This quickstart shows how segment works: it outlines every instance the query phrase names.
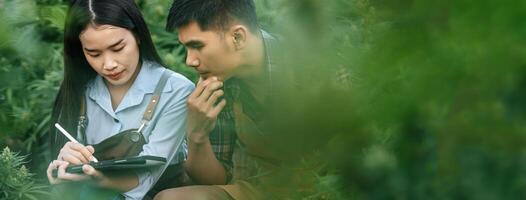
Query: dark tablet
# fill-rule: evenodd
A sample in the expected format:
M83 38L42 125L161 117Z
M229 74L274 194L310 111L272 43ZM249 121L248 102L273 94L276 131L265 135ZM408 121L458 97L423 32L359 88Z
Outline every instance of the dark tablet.
M126 169L134 169L147 168L155 166L158 166L166 164L166 159L162 157L150 156L140 156L136 157L131 157L123 159L108 160L97 162L90 162L89 165L93 166L97 170L104 172L108 171ZM66 173L74 173L78 174L83 173L82 168L83 165L71 165L66 168ZM58 171L56 168L52 172L53 177L57 177Z

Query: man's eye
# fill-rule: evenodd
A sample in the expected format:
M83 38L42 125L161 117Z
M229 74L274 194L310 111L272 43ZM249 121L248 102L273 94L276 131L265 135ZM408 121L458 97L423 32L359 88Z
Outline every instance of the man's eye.
M197 44L193 45L190 45L189 48L197 50L199 50L203 48L203 45Z

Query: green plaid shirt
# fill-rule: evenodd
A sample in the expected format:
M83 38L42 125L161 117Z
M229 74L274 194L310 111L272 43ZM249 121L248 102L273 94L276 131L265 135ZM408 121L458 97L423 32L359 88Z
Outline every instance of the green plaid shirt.
M213 151L216 157L223 165L227 173L227 179L228 183L232 179L233 162L232 157L237 140L234 115L233 110L233 102L236 100L240 100L250 111L247 115L257 118L258 108L260 107L253 97L244 95L240 92L243 88L236 78L231 78L225 82L224 86L225 96L227 103L224 109L218 116L216 126L209 136ZM265 47L265 51L267 62L267 72L270 82L272 82L271 72L273 65L270 58L271 41L275 40L274 37L262 30L262 32Z

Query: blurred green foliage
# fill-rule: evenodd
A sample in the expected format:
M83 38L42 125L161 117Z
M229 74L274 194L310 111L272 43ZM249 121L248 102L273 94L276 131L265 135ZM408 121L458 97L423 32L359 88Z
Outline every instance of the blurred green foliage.
M29 173L27 169L23 164L25 163L25 157L12 152L7 146L0 154L0 199L7 200L19 200L28 199L33 200L40 199L50 194L46 190L48 189L47 186L35 183L33 179L33 174Z
M13 150L26 152L40 148L34 146L46 132L49 119L50 108L61 78L61 65L62 61L59 29L56 25L64 15L64 6L39 6L36 2L28 1L3 1L0 10L0 19L2 23L2 31L0 38L0 78L0 128L0 145L6 145L11 146ZM53 11L55 14L48 13Z
M277 147L307 155L314 149L322 150L318 159L328 159L327 166L318 171L321 176L318 185L333 174L338 175L330 188L342 188L335 193L330 190L316 190L336 198L343 193L343 198L364 199L521 199L526 197L526 163L524 97L526 57L525 45L526 3L514 1L399 1L395 2L366 0L342 1L315 1L287 2L288 11L281 30L285 30L286 45L295 51L285 53L285 66L292 70L282 78L295 79L283 85L297 85L290 88L282 88L272 125L280 136Z
M283 46L276 53L280 66L278 101L271 119L276 141L271 147L291 156L290 169L303 167L299 185L290 185L290 199L521 199L526 198L526 54L526 2L509 0L497 1L481 0L434 1L412 0L393 1L377 0L288 1L282 0L255 0L263 28L279 35ZM62 29L66 7L64 1L56 0L0 0L0 136L0 145L30 154L32 162L29 169L36 173L44 172L40 159L45 160L46 138L50 108L62 76ZM137 0L147 21L159 53L169 67L195 80L197 75L184 65L184 48L178 43L176 34L165 32L163 28L171 0ZM285 168L280 184L291 182Z

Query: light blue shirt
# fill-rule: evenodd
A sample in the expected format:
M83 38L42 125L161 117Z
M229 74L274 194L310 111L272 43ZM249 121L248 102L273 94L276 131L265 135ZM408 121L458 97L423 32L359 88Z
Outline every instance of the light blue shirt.
M184 129L186 121L186 100L188 96L194 89L194 84L185 77L170 70L171 75L162 91L161 96L153 115L152 119L142 132L147 142L144 146L140 155L150 155L164 157L169 161L165 166L153 168L149 170L137 172L139 180L139 185L135 188L123 194L128 199L141 199L156 182L170 163L174 164L181 161L185 149L182 145L185 137L185 133ZM112 107L110 93L106 86L102 77L98 76L88 84L86 95L87 117L89 122L86 128L86 139L88 144L96 144L122 131L134 128L139 128L145 110L151 99L157 83L165 70L169 70L164 68L155 62L143 61L142 67L134 82L114 112Z

